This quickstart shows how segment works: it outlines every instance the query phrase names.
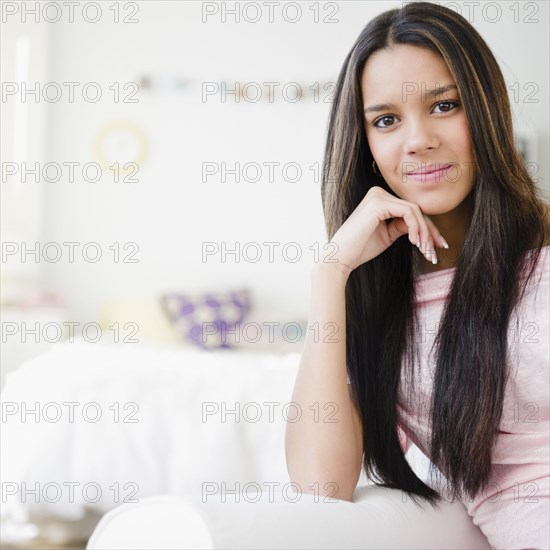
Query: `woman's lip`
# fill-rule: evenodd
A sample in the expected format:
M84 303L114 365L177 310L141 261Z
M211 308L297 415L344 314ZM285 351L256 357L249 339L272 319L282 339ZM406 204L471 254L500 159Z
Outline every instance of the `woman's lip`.
M451 168L451 164L441 169L436 170L429 172L409 173L405 173L405 177L414 181L423 183L434 182L438 182L445 177L446 173Z
M445 164L447 165L443 165L439 168L437 168L429 170L421 170L412 172L408 172L405 174L410 175L415 175L428 174L436 172L440 172L447 169L452 165L448 164Z

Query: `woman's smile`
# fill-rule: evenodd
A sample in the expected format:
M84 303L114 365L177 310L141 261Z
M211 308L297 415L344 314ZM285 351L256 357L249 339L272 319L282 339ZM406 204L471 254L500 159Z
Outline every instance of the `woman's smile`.
M409 173L405 172L404 175L404 179L403 183L407 183L408 181L412 181L420 183L438 183L444 180L446 175L450 172L451 168L451 164L447 164L441 168L433 170L427 171L421 171L421 170Z

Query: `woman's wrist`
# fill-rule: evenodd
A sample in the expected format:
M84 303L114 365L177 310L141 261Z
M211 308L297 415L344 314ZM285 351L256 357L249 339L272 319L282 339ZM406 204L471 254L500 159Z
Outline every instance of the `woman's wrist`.
M340 262L332 260L330 261L321 260L313 266L311 274L313 278L333 279L345 286L352 270Z

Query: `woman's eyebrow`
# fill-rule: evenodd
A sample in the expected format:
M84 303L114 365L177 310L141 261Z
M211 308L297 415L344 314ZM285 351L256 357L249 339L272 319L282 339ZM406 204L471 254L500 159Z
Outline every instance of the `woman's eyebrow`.
M424 100L429 97L434 97L442 95L451 90L457 90L457 86L452 83L443 86L439 86L431 90L424 90ZM391 103L381 103L379 104L375 104L368 106L363 110L365 114L369 113L395 109L397 107Z

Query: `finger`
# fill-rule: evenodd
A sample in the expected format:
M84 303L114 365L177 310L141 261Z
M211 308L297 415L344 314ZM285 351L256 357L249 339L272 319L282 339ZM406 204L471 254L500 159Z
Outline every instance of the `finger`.
M398 217L392 220L388 225L388 233L392 244L400 237L404 235L408 235L408 239L411 244L415 245L418 240L419 228L419 223L415 220L415 224L408 225L404 218Z
M417 245L421 253L425 256L427 260L433 263L437 263L437 258L435 254L435 247L434 247L430 228L427 222L427 217L422 212L420 208L416 203L412 203L415 214L419 217L420 223L419 221L420 230L419 241Z
M433 262L433 260L437 261L434 248L431 242L431 232L426 219L418 204L412 202L404 201L409 207L416 221L417 233L414 243L419 249L421 253L425 256L428 261Z
M429 262L437 263L437 255L435 251L434 240L431 232L436 231L436 237L439 237L437 229L431 220L424 215L417 203L399 200L391 203L390 210L391 215L397 217L388 226L388 232L393 243L401 235L408 233L410 242L415 245Z
M438 260L437 259L436 245L442 248L450 248L441 234L437 227L429 217L425 215L423 215L427 226L429 230L429 237L426 243L426 248L423 252L426 258L430 260L434 264L436 264Z
M430 230L426 220L417 204L399 200L397 201L392 201L389 207L390 216L395 218L388 226L388 230L392 243L400 236L408 233L410 242L417 246L429 261L433 261L433 255L427 255L427 250L429 253L429 247L424 244L430 241Z
M449 248L449 246L445 239L437 227L434 223L429 217L425 216L426 222L429 228L433 238L435 244L440 247L445 248Z

